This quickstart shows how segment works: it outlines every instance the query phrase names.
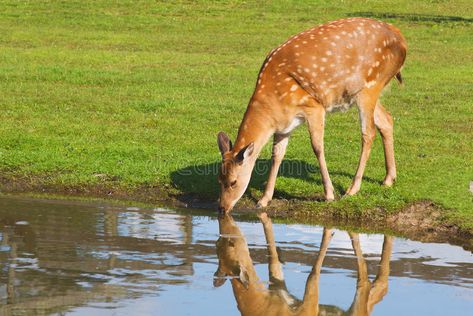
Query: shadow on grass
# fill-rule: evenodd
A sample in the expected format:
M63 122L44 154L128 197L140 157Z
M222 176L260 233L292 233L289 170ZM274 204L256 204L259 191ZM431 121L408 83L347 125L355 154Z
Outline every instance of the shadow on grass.
M381 19L396 19L411 22L422 22L445 23L452 23L457 22L470 24L473 23L473 18L467 18L456 16L431 15L427 14L407 13L402 13L376 12L366 11L368 12L359 12L347 13L347 16L352 17L365 17Z
M183 194L175 197L185 203L194 198L215 201L218 199L219 191L219 185L217 181L217 177L220 166L220 162L210 163L211 164L192 165L172 172L171 177L173 185ZM311 183L322 185L319 168L312 164L307 163L301 160L283 160L278 173L278 178L285 177L283 178L299 179ZM246 195L256 202L258 198L251 195L252 189L263 190L266 183L271 165L271 159L260 159L257 162L253 171L251 180ZM274 198L291 200L292 199L320 201L324 200L323 195L323 191L317 192L310 196L296 196L284 190L278 189L278 184L276 184ZM333 181L335 191L340 195L344 194L346 189L340 183ZM353 174L328 170L330 174L343 177L352 178ZM375 183L380 183L380 181L367 177L364 177L364 181Z

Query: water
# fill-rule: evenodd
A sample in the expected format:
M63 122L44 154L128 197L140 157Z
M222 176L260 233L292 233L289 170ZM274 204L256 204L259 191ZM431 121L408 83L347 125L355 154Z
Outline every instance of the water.
M473 255L462 248L445 244L424 243L374 234L354 234L316 226L276 224L262 214L262 219L249 222L227 217L218 220L213 212L183 212L160 209L149 210L10 198L0 198L0 315L43 315L47 314L102 315L240 315L239 307L244 315L273 315L279 313L321 315L421 315L473 315Z

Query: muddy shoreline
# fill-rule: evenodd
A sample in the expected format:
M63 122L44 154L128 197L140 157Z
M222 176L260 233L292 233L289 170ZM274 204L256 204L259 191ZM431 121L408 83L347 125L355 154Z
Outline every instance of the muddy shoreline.
M466 250L473 251L473 231L464 230L444 218L445 210L429 201L420 201L410 204L396 212L387 212L381 207L361 212L342 212L330 207L329 203L321 210L314 211L308 201L276 199L264 210L276 220L304 223L310 223L347 229L381 233L386 233L424 242L447 242L451 244L462 246ZM28 196L38 196L44 198L93 199L100 199L112 201L137 202L175 208L194 209L216 209L216 202L209 199L186 194L180 194L174 190L171 185L163 186L152 185L133 188L122 188L113 184L101 183L78 186L45 184L35 180L21 178L13 179L0 176L0 193L9 194L20 194ZM234 212L241 216L251 217L260 210L255 209L255 203L249 198L242 198Z

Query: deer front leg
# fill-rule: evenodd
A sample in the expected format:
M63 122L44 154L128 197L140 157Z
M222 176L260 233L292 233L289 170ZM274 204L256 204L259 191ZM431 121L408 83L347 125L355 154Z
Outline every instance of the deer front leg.
M371 93L364 91L360 96L358 103L360 120L362 137L362 148L358 166L355 176L351 185L345 195L355 195L360 189L363 175L370 153L372 144L375 137L376 129L375 131L374 112L377 101L377 95L375 99Z
M325 159L324 150L324 136L325 114L325 109L321 106L317 106L306 113L313 151L314 151L319 163L320 171L324 188L325 197L327 201L334 201L334 191L332 183L329 175L328 170Z
M392 186L396 178L396 168L394 154L393 124L393 120L391 116L382 105L378 102L375 109L374 114L374 122L382 137L385 157L386 175L382 185L388 186Z
M286 135L275 134L274 139L272 153L272 164L268 179L263 196L258 202L257 205L258 208L266 207L273 197L276 180L279 168L285 154L289 139L289 135L285 134Z

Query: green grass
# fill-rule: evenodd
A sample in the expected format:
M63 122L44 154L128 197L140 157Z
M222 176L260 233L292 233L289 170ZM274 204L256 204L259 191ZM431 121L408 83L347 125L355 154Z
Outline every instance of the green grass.
M206 198L215 198L218 190L214 175L202 175L191 166L215 166L220 158L216 143L216 133L222 129L234 138L254 85L260 66L268 52L292 35L321 22L348 16L371 16L393 23L403 31L409 46L407 61L403 73L405 84L403 88L394 83L381 100L395 117L395 141L399 180L391 190L379 186L384 174L384 161L381 143L378 135L365 175L362 190L358 196L333 203L334 208L360 211L380 206L391 212L413 201L430 200L447 209L445 219L473 231L473 202L468 187L473 177L473 5L470 0L454 1L400 1L234 1L226 2L80 1L17 2L4 0L0 4L0 167L3 177L35 179L47 185L85 186L103 182L107 185L131 188L143 185L157 185L172 193L191 193ZM349 185L357 164L360 148L360 134L356 109L347 113L328 115L326 131L326 155L329 169L339 196ZM316 198L323 192L318 172L309 172L298 178L289 172L278 178L276 197ZM286 159L292 163L302 162L316 164L305 128L299 128L291 138ZM249 190L261 195L262 180L259 176ZM313 202L314 210L326 207L325 202ZM270 147L264 150L262 160L270 157Z

